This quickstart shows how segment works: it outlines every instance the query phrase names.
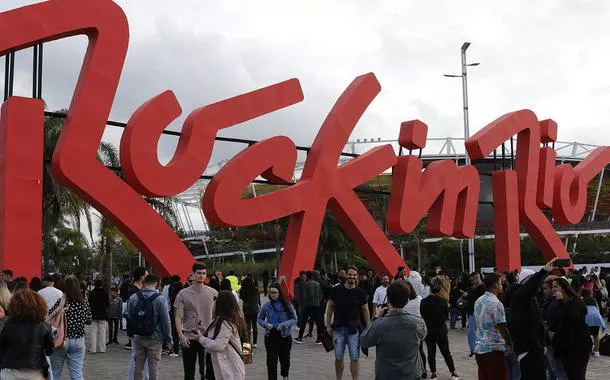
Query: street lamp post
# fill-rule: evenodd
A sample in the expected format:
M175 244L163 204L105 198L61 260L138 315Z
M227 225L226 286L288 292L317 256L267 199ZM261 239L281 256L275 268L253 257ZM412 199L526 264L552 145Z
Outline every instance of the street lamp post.
M467 66L479 66L478 62L467 64L466 55L466 51L470 45L470 42L464 42L460 50L461 54L461 61L462 71L461 75L444 74L445 77L458 78L462 79L463 110L464 128L464 136L465 142L470 136L469 129L468 102L467 79ZM471 273L475 271L474 244L474 239L470 238L468 241L469 265L469 270ZM470 165L471 161L467 151L465 149L465 165Z

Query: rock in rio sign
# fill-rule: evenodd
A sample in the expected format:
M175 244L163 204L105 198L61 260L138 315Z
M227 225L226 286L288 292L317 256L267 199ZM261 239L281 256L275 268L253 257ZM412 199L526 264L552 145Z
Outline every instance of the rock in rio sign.
M109 0L53 0L16 9L0 14L0 55L45 41L83 34L90 40L65 125L52 159L52 172L58 180L90 203L115 225L140 249L150 263L163 274L189 272L193 257L173 231L142 198L176 195L191 186L206 168L217 131L292 105L304 100L299 81L292 79L196 109L186 118L174 157L165 167L159 163L156 150L161 131L182 112L180 106L171 90L158 95L141 106L130 119L121 139L120 150L124 182L95 158L123 69L129 38L128 24L121 7ZM291 215L280 272L294 279L300 270L313 267L324 213L328 207L364 256L376 269L391 272L404 263L353 189L393 166L394 172L387 223L392 232L410 233L427 213L429 232L440 236L473 237L481 182L474 166L457 166L451 161L436 161L423 170L422 160L412 155L397 157L390 145L380 146L339 167L338 157L358 120L382 88L372 73L357 77L341 95L323 123L309 153L300 181L295 185L252 199L241 199L241 193L258 175L277 183L285 183L292 177L297 155L294 143L288 137L276 136L251 145L228 162L211 181L202 199L202 208L210 223L217 226L247 226ZM546 145L556 139L557 127L553 120L538 121L533 111L523 110L509 113L492 122L465 143L472 159L483 159L506 140L517 134L516 170L497 171L492 176L497 267L503 270L520 267L519 234L521 225L530 234L546 258L569 256L542 209L550 209L558 223L578 223L585 213L587 184L610 161L610 151L606 146L595 151L575 167L567 165L555 166L555 152ZM28 276L39 275L41 252L41 210L43 143L43 101L13 96L2 105L0 131L0 266ZM408 149L424 148L428 127L418 120L402 124L398 143Z

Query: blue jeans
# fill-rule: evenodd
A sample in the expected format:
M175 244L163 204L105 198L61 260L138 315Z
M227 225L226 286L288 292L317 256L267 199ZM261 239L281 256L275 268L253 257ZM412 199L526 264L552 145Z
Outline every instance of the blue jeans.
M450 314L450 327L451 329L455 329L455 326L457 321L457 317L460 312L460 310L456 308L450 308L449 312Z
M134 338L129 338L131 343L131 356L128 368L128 380L134 380L135 370L135 360L136 352ZM149 380L149 375L148 360L146 360L144 367L144 378L145 380Z
M83 373L83 368L85 353L85 337L75 339L67 339L67 344L64 348L54 351L50 357L52 370L54 379L61 379L61 375L63 366L65 360L67 363L70 379L71 380L84 380Z
M358 330L353 334L349 334L348 328L344 327L338 327L333 329L333 341L335 348L335 356L337 361L343 361L344 357L345 349L346 344L348 347L350 359L352 361L358 361L360 352L360 334Z
M468 317L468 343L470 351L470 352L474 352L475 347L476 343L476 321L474 315L475 314L469 314Z

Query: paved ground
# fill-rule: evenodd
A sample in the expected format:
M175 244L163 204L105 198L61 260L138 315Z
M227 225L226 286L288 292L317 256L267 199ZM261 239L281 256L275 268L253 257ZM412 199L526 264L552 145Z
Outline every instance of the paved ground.
M321 379L334 379L333 353L326 353L322 347L314 344L312 339L306 339L302 345L293 344L290 380ZM85 362L85 380L120 380L127 379L127 369L130 352L113 344L105 354L87 354ZM451 349L457 369L463 380L476 379L476 364L473 358L468 357L466 331L458 329L450 332L450 339ZM590 358L587 375L587 380L600 380L609 378L608 371L610 367L610 357ZM247 366L247 379L266 379L265 351L264 345L260 345L255 351L254 363ZM163 357L161 365L161 380L183 379L182 362L181 358L175 358ZM374 363L375 351L371 350L370 356L361 358L361 380L374 379ZM437 365L441 380L449 379L449 374L441 355L437 352ZM126 342L126 337L122 336L119 341ZM64 373L61 379L68 379ZM346 372L344 379L350 378Z

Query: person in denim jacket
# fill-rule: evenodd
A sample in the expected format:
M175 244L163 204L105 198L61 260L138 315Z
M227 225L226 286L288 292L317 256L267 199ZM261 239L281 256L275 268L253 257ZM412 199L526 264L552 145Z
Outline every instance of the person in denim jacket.
M288 379L290 363L290 353L292 345L292 339L291 334L292 328L297 322L297 318L295 310L292 305L288 302L280 284L276 284L271 285L268 292L270 299L262 308L258 315L257 323L265 329L265 344L267 355L267 370L269 379L277 379L277 363L279 358L281 375L283 379Z

